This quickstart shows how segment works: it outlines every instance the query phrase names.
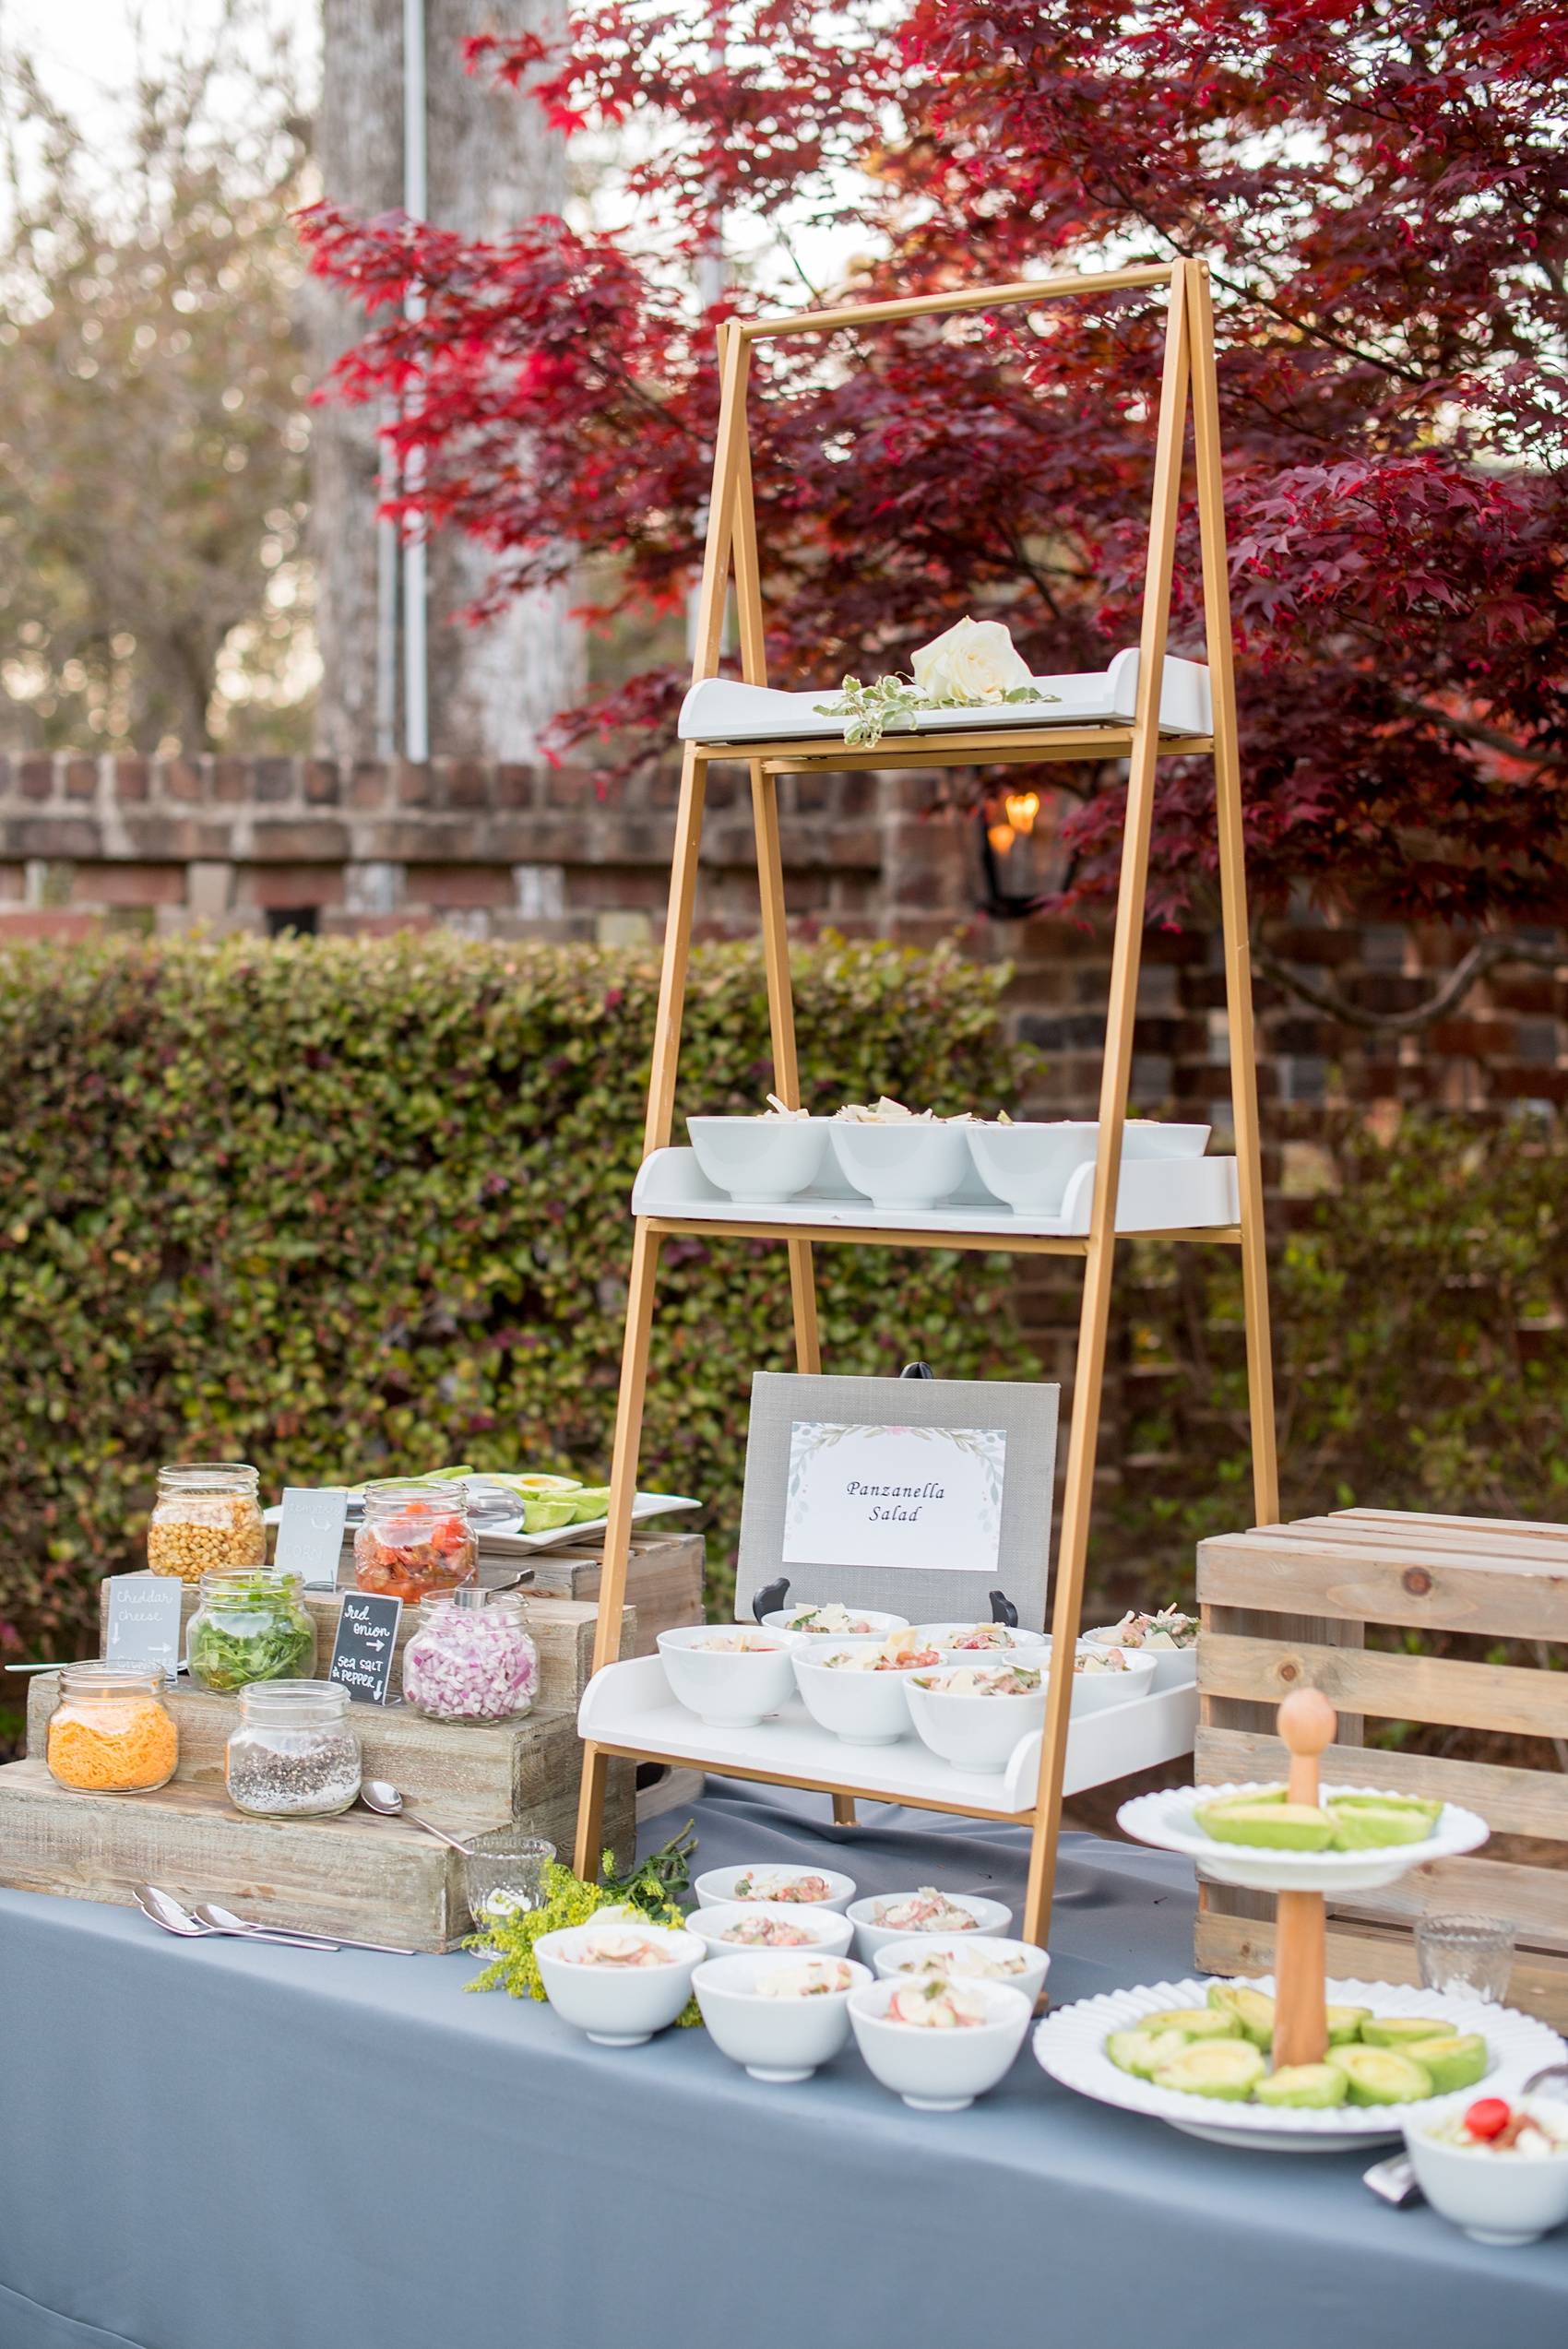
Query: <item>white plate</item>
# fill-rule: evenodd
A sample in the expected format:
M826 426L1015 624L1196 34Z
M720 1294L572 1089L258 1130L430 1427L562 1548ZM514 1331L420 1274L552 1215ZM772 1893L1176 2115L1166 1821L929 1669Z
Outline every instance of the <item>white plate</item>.
M1261 1891L1291 1890L1348 1895L1391 1884L1413 1868L1473 1850L1488 1839L1490 1830L1481 1817L1453 1803L1444 1805L1433 1834L1419 1842L1351 1852L1301 1852L1228 1844L1208 1836L1196 1825L1193 1812L1197 1801L1271 1790L1260 1783L1172 1789L1138 1797L1120 1807L1117 1823L1133 1838L1194 1857L1204 1878L1218 1883ZM1321 1790L1324 1803L1344 1795L1375 1796L1387 1789L1336 1785Z
M501 1533L481 1527L479 1536L481 1548L501 1555L528 1554L606 1530L608 1516L533 1534ZM637 1492L634 1497L632 1515L633 1523L668 1512L685 1512L705 1506L700 1501L688 1497ZM362 1507L357 1497L350 1501L347 1531L351 1534L360 1521ZM281 1506L273 1506L262 1512L264 1524L272 1524L281 1522Z
M1367 2006L1379 2014L1429 2015L1458 2033L1478 2032L1487 2040L1490 2059L1484 2092L1479 2084L1417 2103L1377 2106L1346 2106L1316 2110L1237 2103L1166 2089L1119 2070L1102 2051L1111 2031L1136 2026L1144 2016L1164 2010L1207 2005L1208 1979L1187 1979L1109 1993L1063 2008L1041 2021L1032 2041L1037 2059L1052 2079L1099 2101L1159 2118L1181 2131L1215 2142L1277 2152L1337 2152L1367 2148L1401 2137L1406 2121L1462 2107L1480 2094L1515 2095L1532 2070L1562 2060L1562 2042L1548 2026L1515 2010L1408 1986L1333 1979L1325 1986L1329 2003ZM1247 1985L1273 1995L1274 1978L1265 1975Z

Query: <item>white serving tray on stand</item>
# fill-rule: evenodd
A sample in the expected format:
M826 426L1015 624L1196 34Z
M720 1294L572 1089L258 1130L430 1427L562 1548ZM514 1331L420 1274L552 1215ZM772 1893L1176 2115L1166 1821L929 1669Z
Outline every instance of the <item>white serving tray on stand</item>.
M601 1750L671 1760L729 1775L823 1785L863 1797L980 1817L1016 1818L1032 1811L1037 1797L1041 1742L1038 1730L1021 1739L1005 1772L994 1774L957 1772L911 1735L888 1747L849 1746L813 1721L798 1693L774 1716L753 1727L710 1727L675 1701L658 1655L612 1663L591 1679L579 1705L577 1730ZM1181 1687L1111 1707L1071 1722L1063 1793L1069 1796L1183 1755L1193 1748L1199 1710L1196 1688Z
M961 1204L929 1209L876 1209L869 1199L803 1192L785 1202L760 1207L737 1202L707 1180L690 1147L669 1146L651 1153L636 1177L631 1204L634 1216L774 1226L798 1224L911 1232L1079 1237L1088 1233L1095 1169L1092 1161L1075 1170L1066 1187L1059 1216L1019 1215L998 1201L991 1205ZM1117 1231L1126 1234L1234 1227L1240 1213L1236 1160L1230 1157L1123 1160L1119 1185Z

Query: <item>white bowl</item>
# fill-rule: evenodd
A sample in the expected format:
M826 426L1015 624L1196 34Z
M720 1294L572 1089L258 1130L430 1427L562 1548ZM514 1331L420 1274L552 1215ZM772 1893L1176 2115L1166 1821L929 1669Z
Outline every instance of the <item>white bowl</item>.
M1531 2242L1568 2221L1568 2145L1550 2157L1538 2158L1438 2143L1430 2133L1431 2121L1405 2124L1406 2145L1423 2195L1439 2213L1483 2245L1514 2246ZM1463 2106L1450 2103L1448 2118Z
M888 2021L885 2010L898 1984L885 1979L852 1991L848 2001L849 2018L861 2055L875 2078L917 2110L960 2110L1001 2081L1017 2056L1029 2023L1032 2001L1010 1986L983 1982L968 1986L984 2000L990 2020L969 2029L932 2030Z
M743 1953L769 1956L783 1963L814 1955L847 1956L853 1940L854 1927L841 1912L826 1906L757 1901L699 1906L689 1915L686 1929L701 1938L710 1958ZM759 1950L725 1942L722 1937L737 1921L760 1915L785 1920L814 1935L812 1947L794 1950L788 1948Z
M752 1635L758 1644L741 1650L707 1649L704 1642L727 1635L727 1626L711 1624L684 1626L659 1632L657 1643L671 1690L679 1703L695 1712L707 1726L751 1726L778 1712L795 1693L791 1643L781 1635L758 1630Z
M835 1121L832 1130L833 1146L844 1176L880 1209L928 1210L945 1201L968 1175L970 1163L966 1127L912 1121L887 1126Z
M1078 1168L1095 1158L1098 1144L1098 1121L1021 1122L1007 1126L973 1125L965 1130L976 1170L988 1187L1020 1214L1052 1215L1061 1213L1067 1183Z
M966 1619L926 1623L914 1627L923 1644L935 1647L946 1656L951 1654L967 1666L1016 1662L1032 1668L1042 1668L1051 1645L1048 1635L1022 1627L1009 1629L1010 1646L996 1649L956 1650L953 1643L959 1637L975 1630L981 1617Z
M739 1204L778 1204L814 1182L827 1148L830 1121L823 1120L790 1120L760 1116L753 1118L687 1117L687 1130L701 1169L707 1180Z
M1024 1971L1005 1976L1005 1986L1018 1989L1034 2007L1044 1984L1051 1962L1047 1952L1029 1942L991 1935L913 1935L888 1942L875 1952L874 1965L878 1978L891 1978L906 1971L921 1968L933 1956L952 1963L952 1979L966 1984L977 1978L967 1972L967 1962L981 1952L1024 1960Z
M1159 1655L1133 1650L1123 1652L1126 1668L1123 1671L1087 1676L1081 1671L1075 1671L1072 1712L1075 1717L1116 1706L1153 1693L1158 1684Z
M854 1643L821 1643L826 1654L818 1661L814 1642L803 1641L796 1648L793 1659L796 1679L803 1702L814 1721L847 1744L864 1747L886 1747L913 1733L905 1691L909 1670L864 1672L830 1668L827 1655L855 1653ZM861 1649L874 1653L878 1643L860 1643Z
M743 2066L754 2080L781 2083L802 2081L838 2053L849 2035L849 2004L854 1990L874 1986L865 1966L845 1960L851 1980L843 1990L799 1998L777 1999L758 1996L755 1986L762 1978L806 1959L804 1952L742 1952L708 1959L695 1970L692 1984L709 2035L721 2053Z
M1197 1655L1195 1646L1182 1650L1123 1650L1131 1658L1141 1654L1151 1655L1156 1668L1150 1687L1139 1693L1158 1693L1170 1687L1195 1685ZM1081 1643L1101 1648L1117 1645L1111 1636L1116 1626L1104 1626L1083 1632Z
M958 1771L977 1774L1002 1774L1021 1739L1043 1726L1048 1689L1043 1675L1039 1689L1028 1695L993 1696L966 1693L951 1694L944 1689L921 1687L922 1679L945 1679L955 1668L974 1668L968 1662L958 1667L944 1667L929 1674L911 1674L908 1687L908 1700L915 1729L924 1744Z
M912 1940L936 1940L939 1936L912 1933L907 1926L890 1927L876 1923L874 1912L881 1903L911 1896L908 1893L892 1892L865 1897L852 1903L846 1911L855 1929L855 1955L864 1963L873 1964L880 1951L894 1944ZM1005 1936L1012 1921L1012 1910L1004 1904L982 1896L948 1894L951 1904L968 1912L976 1918L975 1938ZM940 1939L969 1938L946 1934Z
M615 2046L638 2046L675 2020L690 1999L693 1973L707 1955L705 1943L693 1934L629 1918L600 1916L586 1924L542 1935L533 1945L540 1976L551 2004L566 2023L585 2032L595 2044ZM570 1963L565 1954L605 1932L634 1932L670 1949L671 1963L627 1971Z
M1123 1157L1128 1161L1144 1161L1195 1158L1204 1156L1212 1129L1209 1125L1128 1120L1123 1126Z
M741 1867L729 1867L703 1873L695 1880L695 1889L699 1905L707 1908L736 1904L735 1884L747 1876L768 1880L819 1876L827 1885L826 1897L815 1902L788 1902L778 1904L804 1916L820 1915L826 1911L844 1914L854 1898L857 1888L854 1880L831 1870L781 1859L768 1859ZM765 1892L755 1904L776 1905Z
M824 1649L830 1645L867 1643L878 1644L889 1633L908 1628L907 1619L897 1615L867 1608L848 1608L854 1619L871 1625L870 1631L863 1633L821 1633L814 1631L788 1632L787 1636ZM790 1616L802 1611L798 1606L769 1613L763 1619L764 1629L785 1632Z

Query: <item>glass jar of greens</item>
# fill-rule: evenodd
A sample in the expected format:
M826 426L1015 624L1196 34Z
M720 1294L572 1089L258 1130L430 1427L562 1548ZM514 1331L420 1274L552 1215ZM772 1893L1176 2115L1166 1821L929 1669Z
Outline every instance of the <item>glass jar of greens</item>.
M308 1679L315 1673L315 1627L302 1600L299 1576L259 1569L252 1572L208 1572L201 1576L199 1608L189 1622L186 1655L192 1679L198 1686L216 1692L232 1692L256 1681Z

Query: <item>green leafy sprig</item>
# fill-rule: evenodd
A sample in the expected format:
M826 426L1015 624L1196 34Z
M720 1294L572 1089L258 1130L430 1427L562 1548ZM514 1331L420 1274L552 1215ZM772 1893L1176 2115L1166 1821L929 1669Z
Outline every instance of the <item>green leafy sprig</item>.
M843 719L846 747L875 747L885 732L915 730L921 713L939 707L985 708L997 706L978 697L932 697L921 691L911 681L894 672L865 686L852 675L843 677L839 701L814 706L814 713ZM1033 684L1010 688L1002 698L1007 704L1058 702L1059 695L1043 694Z
M607 1850L602 1857L600 1884L588 1884L560 1862L549 1862L544 1872L545 1901L540 1907L492 1918L482 1932L468 1938L462 1946L488 1955L493 1962L465 1987L472 1992L505 1988L510 1997L544 2000L546 1994L534 1952L537 1940L544 1934L584 1924L605 1910L632 1911L651 1923L681 1930L686 1916L672 1895L689 1888L688 1855L696 1845L692 1821L681 1833L623 1877L617 1873L612 1854ZM681 2028L702 2024L702 2017L694 1996L676 2020Z

